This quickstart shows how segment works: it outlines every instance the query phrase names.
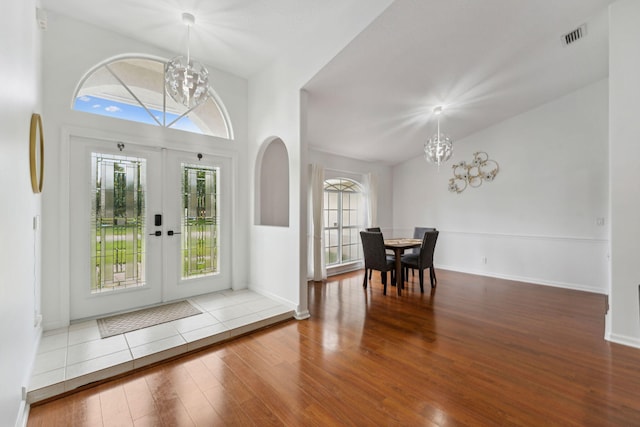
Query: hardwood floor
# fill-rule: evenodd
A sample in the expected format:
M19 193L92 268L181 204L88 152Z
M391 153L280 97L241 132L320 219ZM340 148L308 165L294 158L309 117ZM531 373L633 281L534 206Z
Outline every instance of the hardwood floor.
M264 426L328 425L479 426L506 425L547 426L640 426L640 350L610 343L603 339L605 298L601 295L437 270L438 286L433 293L420 294L417 274L399 298L391 291L384 297L378 273L366 291L362 287L363 271L332 277L327 283L309 285L310 319L283 323L31 409L28 426L154 426L231 425Z

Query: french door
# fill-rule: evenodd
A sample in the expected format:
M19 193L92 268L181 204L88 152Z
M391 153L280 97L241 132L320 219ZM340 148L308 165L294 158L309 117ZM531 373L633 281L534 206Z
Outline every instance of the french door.
M230 260L228 256L230 204L229 159L199 154L84 138L71 137L70 149L70 315L72 320L129 310L204 293L230 288Z

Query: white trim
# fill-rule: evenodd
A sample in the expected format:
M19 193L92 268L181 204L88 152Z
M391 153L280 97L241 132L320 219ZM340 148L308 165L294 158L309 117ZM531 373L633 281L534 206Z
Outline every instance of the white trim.
M18 416L16 420L15 427L25 427L27 426L28 418L30 410L30 405L25 402L27 401L23 400L22 400L19 407Z
M89 69L79 80L74 89L70 104L70 109L72 110L79 91L83 86L87 79L100 68L116 61L127 59L141 59L154 60L160 62L167 62L167 59L156 55L142 54L119 54L106 59L98 63Z
M71 134L70 130L62 126L61 131L59 162L60 167L59 204L59 226L58 233L60 270L59 268L60 316L58 323L54 325L48 325L48 328L69 326L70 320L70 238L69 234L70 228L70 187L69 189L70 172L69 168L70 162L70 146Z
M296 314L295 312L294 318L297 320L305 320L311 317L310 312L307 310L299 311L299 309L296 309Z
M609 239L574 236L555 236L543 235L521 234L517 234L478 232L459 231L449 230L439 230L440 234L453 234L475 236L486 238L500 238L519 239L542 240L569 241L578 241L600 243L609 242Z
M261 287L250 286L246 289L248 289L259 294L279 302L297 312L297 304L289 300L285 299L280 296L269 291Z
M364 268L364 260L360 260L351 262L334 266L327 266L327 275L328 277L345 273L359 270Z
M634 337L630 337L625 335L615 334L610 334L609 336L605 336L605 339L614 343L632 347L640 349L640 339Z
M164 148L178 151L197 152L224 157L231 157L238 154L234 145L232 149L212 145L209 143L213 140L222 144L228 146L230 140L215 136L190 133L191 137L188 139L198 139L202 138L202 142L207 141L208 145L202 145L194 146L194 143L183 139L178 139L170 138L171 135L165 134L162 138L154 137L147 137L140 135L118 133L111 130L106 130L73 126L62 126L62 138L66 137L68 142L71 136L108 141L129 143L151 147L158 149ZM166 128L161 128L170 131L175 131L174 129ZM65 143L64 139L60 142Z
M490 277L513 281L533 284L561 288L607 295L603 291L603 289L564 282L546 280L533 277L518 276L484 271L469 269L448 265L436 265L435 268L436 272L439 270L445 270L481 276Z

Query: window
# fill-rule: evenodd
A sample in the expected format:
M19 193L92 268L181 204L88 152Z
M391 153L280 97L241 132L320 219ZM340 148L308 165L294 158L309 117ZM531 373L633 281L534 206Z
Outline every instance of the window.
M327 266L335 266L361 260L363 256L358 232L363 228L363 207L362 188L357 182L347 179L326 179L324 187L324 216L325 250L325 262Z
M163 127L179 129L184 131L232 139L231 129L224 107L213 90L209 88L209 97L205 102L190 110L167 96L164 87L164 61L138 57L128 57L109 61L95 68L86 75L80 83L74 96L72 108L75 110Z

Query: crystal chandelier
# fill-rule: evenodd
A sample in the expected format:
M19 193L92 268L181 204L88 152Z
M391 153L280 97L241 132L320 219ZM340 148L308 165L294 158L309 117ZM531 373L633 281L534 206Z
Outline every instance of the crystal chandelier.
M452 147L453 141L445 135L440 133L440 115L443 109L442 106L438 106L434 109L434 113L437 117L437 133L426 142L424 146L425 159L432 163L436 163L438 166L449 159L452 154Z
M165 64L165 89L172 99L190 109L194 108L205 101L208 96L208 71L203 65L198 62L194 61L190 58L189 44L190 38L190 29L195 23L195 16L189 13L182 13L183 22L187 25L187 56L176 56Z

